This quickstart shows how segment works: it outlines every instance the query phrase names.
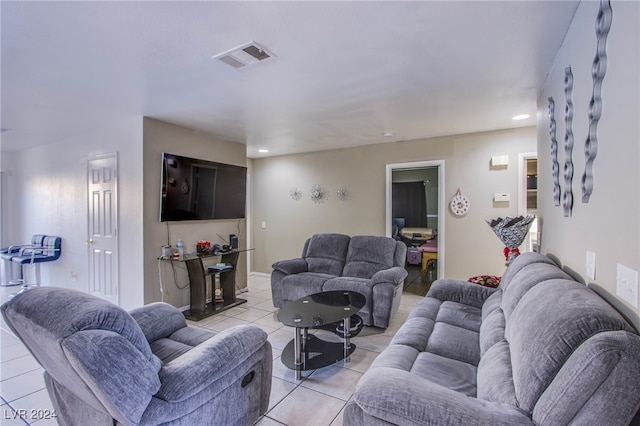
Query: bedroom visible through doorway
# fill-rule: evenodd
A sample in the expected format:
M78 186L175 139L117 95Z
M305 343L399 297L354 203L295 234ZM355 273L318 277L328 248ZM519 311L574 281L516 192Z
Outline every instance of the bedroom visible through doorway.
M387 235L406 244L408 250L405 266L409 274L405 282L404 291L421 295L426 294L432 282L440 276L444 263L443 248L444 240L443 229L444 213L442 198L444 183L444 161L429 161L423 162L387 165Z

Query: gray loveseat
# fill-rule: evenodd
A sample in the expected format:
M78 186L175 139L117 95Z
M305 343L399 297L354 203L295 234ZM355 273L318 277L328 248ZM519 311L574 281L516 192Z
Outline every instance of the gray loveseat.
M300 258L279 261L273 264L273 271L271 275L271 287L274 306L280 308L290 302L311 294L334 290L349 290L359 292L365 296L366 303L359 313L364 325L386 328L399 307L403 285L407 272L404 268L407 248L405 244L388 237L376 236L350 236L342 234L323 233L314 235L305 242Z
M525 253L514 260L506 270L499 288L492 289L461 281L451 280L436 281L425 298L417 304L390 344L376 359L360 380L344 414L344 424L349 426L398 424L405 425L629 425L640 404L640 337L623 317L589 288L573 280L545 256L535 253Z
M206 330L188 326L180 310L164 303L155 303L127 312L115 305L91 295L72 290L50 287L39 287L24 292L3 305L1 309L6 322L44 368L45 383L60 425L206 425L251 425L268 409L272 376L272 349L265 332L254 326L238 326L217 334Z

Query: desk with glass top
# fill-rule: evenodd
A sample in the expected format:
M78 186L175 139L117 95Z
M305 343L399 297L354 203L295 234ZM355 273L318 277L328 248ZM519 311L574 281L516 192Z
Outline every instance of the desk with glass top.
M183 260L175 259L165 259L174 262L184 262L186 267L190 285L190 309L183 311L185 318L194 321L198 321L247 302L246 299L236 298L236 270L239 254L254 249L235 249L231 251L207 254L187 254ZM216 301L215 290L215 280L212 279L211 302L207 303L207 276L214 276L219 274L220 289L222 293L222 301ZM209 267L205 269L203 259L220 256L220 263L225 263L231 267L225 268Z

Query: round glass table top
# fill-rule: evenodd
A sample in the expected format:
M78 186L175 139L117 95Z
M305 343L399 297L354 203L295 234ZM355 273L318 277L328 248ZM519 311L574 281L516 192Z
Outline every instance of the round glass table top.
M287 326L305 328L319 327L323 325L333 323L341 320L359 312L365 303L365 298L362 294L351 291L328 291L309 295L292 302L281 308L278 314L278 320Z

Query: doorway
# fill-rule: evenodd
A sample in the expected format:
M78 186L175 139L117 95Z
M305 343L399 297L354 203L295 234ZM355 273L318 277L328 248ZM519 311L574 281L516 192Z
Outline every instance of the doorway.
M409 252L406 265L409 275L405 281L405 291L422 295L426 294L433 280L443 277L444 265L444 223L445 215L443 198L444 190L444 160L390 164L386 165L386 235L407 244ZM425 244L435 247L436 252L426 256L419 248ZM408 232L401 232L402 227Z
M537 152L531 153L520 153L518 156L518 214L523 216L526 215L532 215L536 217L533 221L520 249L521 252L530 251L539 251L538 229L539 225L537 217Z

